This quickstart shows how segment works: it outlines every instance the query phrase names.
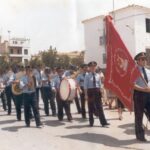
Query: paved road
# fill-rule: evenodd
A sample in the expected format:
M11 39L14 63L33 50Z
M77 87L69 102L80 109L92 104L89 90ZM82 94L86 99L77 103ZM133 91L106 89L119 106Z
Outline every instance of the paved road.
M56 117L49 116L47 117L43 115L43 110L40 110L41 115L41 119L45 126L41 129L35 128L35 122L33 121L30 128L26 128L24 125L24 121L20 122L16 121L15 112L10 116L7 116L5 111L4 113L1 107L0 112L0 150L122 150L126 149L133 150L150 150L150 142L144 143L138 142L135 140L134 129L134 116L128 112L124 112L124 119L121 121L118 120L117 110L108 110L105 107L105 113L108 120L111 125L109 128L102 128L99 123L98 119L96 117L94 127L88 127L88 120L82 120L80 115L76 113L76 108L72 104L73 117L74 119L72 123L69 123L66 119L60 123ZM150 130L147 130L146 138L150 141ZM146 119L144 122L146 123Z

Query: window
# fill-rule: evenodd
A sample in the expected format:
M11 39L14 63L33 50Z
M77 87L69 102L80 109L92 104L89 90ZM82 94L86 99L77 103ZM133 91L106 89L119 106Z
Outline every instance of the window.
M20 54L20 49L18 49L17 52L17 54Z
M28 63L28 59L24 59L24 64L27 65Z
M99 39L99 43L100 45L104 45L105 40L104 37L105 36L100 36Z
M24 49L24 54L28 55L28 49Z
M106 64L106 53L103 53L103 64Z
M150 33L150 19L146 18L146 32L149 33Z
M150 49L146 49L147 61L147 65L150 66Z
M13 49L10 49L10 54L13 54Z

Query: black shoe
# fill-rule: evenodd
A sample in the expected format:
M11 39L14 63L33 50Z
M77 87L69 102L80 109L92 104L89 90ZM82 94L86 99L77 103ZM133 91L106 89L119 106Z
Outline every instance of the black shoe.
M137 138L137 140L143 142L147 142L147 139L143 138Z
M106 124L102 124L102 128L103 127L110 125L110 123L104 123Z
M26 124L26 127L30 127L30 124Z
M63 118L59 118L58 117L59 121L63 121Z
M93 127L93 123L89 123L91 124L88 126Z
M55 117L56 115L56 113L54 113L51 115Z
M19 121L21 121L21 118L16 119Z

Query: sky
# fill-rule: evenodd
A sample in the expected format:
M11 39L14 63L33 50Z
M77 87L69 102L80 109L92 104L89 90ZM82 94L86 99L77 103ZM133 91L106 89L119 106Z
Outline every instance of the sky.
M113 10L113 0L0 0L0 35L2 36L3 40L8 39L9 35L8 36L8 31L10 31L10 37L24 37L30 39L31 53L34 54L41 50L47 50L52 44L52 47L56 47L57 50L62 52L75 51L75 50L80 51L85 49L84 42L84 27L82 23L83 20L93 17L105 14L108 12ZM150 7L150 0L114 0L115 8L116 9L127 6L128 5L135 4L143 6Z

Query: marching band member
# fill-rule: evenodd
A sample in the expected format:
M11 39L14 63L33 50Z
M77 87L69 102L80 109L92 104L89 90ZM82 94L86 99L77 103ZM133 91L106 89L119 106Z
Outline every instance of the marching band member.
M0 98L1 98L4 111L8 110L7 109L6 101L5 96L5 90L4 85L3 81L4 83L3 78L3 74L1 71L0 76Z
M79 87L80 94L81 106L81 110L82 118L84 118L85 120L86 116L86 112L85 105L86 103L84 91L84 82L85 76L87 73L87 68L88 68L86 64L83 64L79 67L81 68L81 72L77 77L76 79L78 87Z
M64 114L63 111L64 108L67 116L68 121L71 121L72 119L72 117L70 111L70 102L66 100L67 101L62 100L60 96L59 90L61 81L63 78L64 71L63 70L61 67L57 67L57 69L56 69L58 74L53 81L53 90L56 90L56 97L58 112L58 118L61 122L63 119Z
M15 101L13 96L12 89L11 90L12 83L14 79L14 73L10 67L9 70L5 73L3 77L5 88L6 95L7 101L8 111L8 115L11 115L11 111L12 109L11 104L11 100L12 98L15 106Z
M30 107L33 111L36 124L37 127L41 127L41 125L42 125L40 120L40 116L37 104L36 95L35 78L33 75L32 70L30 67L31 66L26 66L25 70L25 74L21 79L20 83L20 87L23 91L23 94L24 108L25 122L27 127L30 127Z
M86 74L84 82L85 97L88 101L89 120L90 126L92 127L94 123L94 119L93 116L95 109L98 113L99 119L102 126L103 127L109 125L106 120L105 117L103 110L101 96L101 90L100 92L101 86L101 82L100 75L95 72L96 70L97 63L94 61L93 61L88 64L89 68L90 73Z
M23 90L19 89L19 85L20 80L24 74L24 67L23 66L19 66L18 69L19 69L17 73L16 72L14 76L14 80L12 86L13 87L14 86L18 87L18 89L16 90L20 90L16 92L19 92L15 94L16 93L13 93L15 101L16 107L16 116L18 121L21 121L21 108L23 104L23 96L22 91Z
M134 103L135 123L135 132L137 140L146 142L145 134L142 122L143 122L143 115L146 109L148 120L150 117L150 84L149 86L150 80L150 72L149 70L145 68L146 62L146 53L142 52L140 53L138 53L134 58L137 63L139 70L140 71L142 76L143 76L143 80L140 76L136 81L134 87L134 93L133 97Z
M52 96L52 87L50 79L50 68L48 67L47 66L42 74L42 92L43 94L44 106L45 113L48 117L49 115L49 100L50 102L50 103L52 111L52 116L56 116L56 109L55 102Z
M41 73L40 66L36 67L33 69L33 75L35 76L36 82L36 93L37 99L38 109L39 107L39 94L41 87L42 82L42 78Z
M64 77L75 79L76 79L77 75L76 69L77 71L77 67L73 65L70 65L69 68L69 70L66 70L64 73ZM79 98L76 94L75 101L76 107L79 114L81 113L81 106L80 105Z

